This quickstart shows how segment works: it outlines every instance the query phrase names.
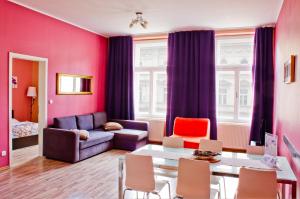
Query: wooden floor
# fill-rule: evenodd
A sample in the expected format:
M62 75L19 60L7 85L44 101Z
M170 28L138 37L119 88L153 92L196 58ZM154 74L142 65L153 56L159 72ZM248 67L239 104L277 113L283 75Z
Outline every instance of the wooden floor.
M18 155L17 164L12 168L0 172L0 198L3 199L88 199L92 198L103 199L117 199L118 175L118 157L125 154L125 151L117 150L112 150L93 157L75 164L71 164L53 160L46 159L42 157L36 157L38 149L33 147L18 152L18 153L14 155ZM232 198L236 186L236 182L232 183L230 181L226 180L227 189L229 189L228 198ZM135 193L129 193L125 199L137 198L136 197ZM167 189L162 192L163 198L168 198ZM172 185L172 192L175 192L176 187L174 179ZM28 155L28 157L22 157L22 154ZM140 193L138 198L142 198L142 194ZM29 161L30 157L35 157Z
M21 165L39 156L38 145L34 145L29 147L18 149L12 151L12 167L17 167L15 166Z

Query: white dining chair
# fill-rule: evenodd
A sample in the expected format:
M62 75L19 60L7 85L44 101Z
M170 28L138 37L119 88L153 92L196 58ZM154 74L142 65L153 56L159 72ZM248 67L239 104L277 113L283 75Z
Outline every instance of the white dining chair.
M219 153L223 152L222 151L223 146L223 142L222 141L214 140L201 139L200 141L199 150L208 151Z
M246 148L246 152L247 154L260 155L264 155L264 146L254 146L248 145Z
M164 136L163 141L162 143L164 147L175 148L184 148L184 140L182 138L178 137L165 137Z
M184 142L182 138L176 137L164 137L162 143L164 147L173 148L184 148ZM155 175L157 175L172 178L176 178L177 176L177 171L172 168L165 167L161 166L160 168L156 168L154 169Z
M243 166L240 170L239 177L239 181L237 191L235 197L237 199L276 199L278 194L277 185L277 180L276 171L274 170L261 170L249 168L244 168Z
M222 141L214 140L201 139L200 142L199 146L199 150L206 151L211 151L217 153L221 153L223 148L223 143ZM219 186L220 193L221 191L221 181L223 181L224 193L225 199L226 197L226 188L225 177L216 176L212 176L211 180L211 184Z
M171 199L171 191L170 184L168 181L164 180L156 180L154 176L154 173L152 156L137 155L131 154L126 154L125 157L125 187L126 187L123 192L123 199L125 198L126 191L131 190L142 192L146 193L148 199L150 193L154 194L161 198L160 194L159 193L167 184L169 193L169 198Z
M209 164L209 162L205 161L181 158L179 159L178 174L176 192L176 198L193 199L207 199L214 198L217 194L219 199L220 199L220 194L218 190L210 187L210 182L211 174Z

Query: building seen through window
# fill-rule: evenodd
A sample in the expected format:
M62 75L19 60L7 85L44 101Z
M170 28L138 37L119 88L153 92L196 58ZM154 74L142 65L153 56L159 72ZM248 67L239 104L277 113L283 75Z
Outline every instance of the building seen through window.
M236 37L227 37L217 38L216 43L216 70L217 108L217 115L218 121L247 122L251 120L252 108L252 77L251 72L253 56L253 36L242 37L238 36Z

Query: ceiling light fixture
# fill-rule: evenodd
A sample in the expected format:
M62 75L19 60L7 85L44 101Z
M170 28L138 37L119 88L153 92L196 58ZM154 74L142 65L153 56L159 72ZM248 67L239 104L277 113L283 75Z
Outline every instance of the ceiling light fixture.
M144 13L140 12L136 12L136 18L134 19L132 19L131 24L130 22L129 26L131 29L134 25L139 24L145 29L147 28L148 21L147 23L147 21L143 19L142 14Z

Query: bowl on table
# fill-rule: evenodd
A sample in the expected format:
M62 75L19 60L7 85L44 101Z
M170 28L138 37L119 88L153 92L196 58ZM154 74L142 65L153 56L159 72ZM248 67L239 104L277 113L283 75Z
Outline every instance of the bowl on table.
M194 158L194 159L201 160L209 160L207 161L215 160L218 155L220 155L220 153L209 151L195 150L193 154Z

